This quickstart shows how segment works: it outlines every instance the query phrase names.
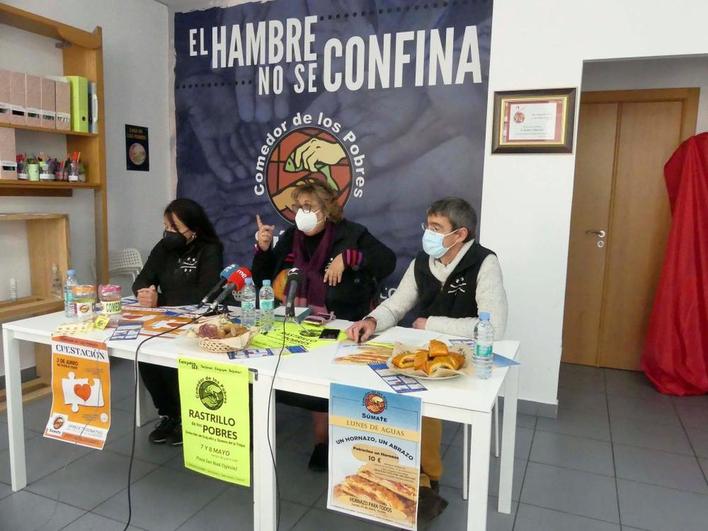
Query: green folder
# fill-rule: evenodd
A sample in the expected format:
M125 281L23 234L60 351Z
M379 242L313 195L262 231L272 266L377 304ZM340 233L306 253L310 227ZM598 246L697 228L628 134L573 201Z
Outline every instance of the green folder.
M89 110L88 91L88 82L87 78L80 76L65 76L70 83L71 97L71 130L78 132L89 133L89 123L88 114Z

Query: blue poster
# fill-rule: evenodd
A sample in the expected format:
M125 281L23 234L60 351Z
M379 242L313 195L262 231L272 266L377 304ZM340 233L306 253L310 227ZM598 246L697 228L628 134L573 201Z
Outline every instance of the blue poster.
M251 264L257 228L255 214L281 232L292 223L291 192L296 184L317 178L335 189L348 219L361 223L398 254L397 268L385 288L395 287L408 264L419 249L426 209L433 200L450 195L462 196L480 211L492 9L491 0L468 0L441 2L413 2L404 0L276 0L176 14L174 23L178 196L197 199L206 209L224 243L226 262Z
M420 448L422 403L420 398L331 383L329 407L329 457L328 508L405 529L416 529L420 462Z

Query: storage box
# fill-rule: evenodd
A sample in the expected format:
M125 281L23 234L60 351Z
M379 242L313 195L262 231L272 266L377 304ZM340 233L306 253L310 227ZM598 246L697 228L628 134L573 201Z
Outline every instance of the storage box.
M87 133L89 132L88 99L88 82L87 78L80 76L65 76L71 85L71 128L73 131Z
M56 129L56 88L54 80L47 78L42 78L41 83L41 127L49 129Z
M16 152L15 137L15 133L14 129L7 127L0 127L0 180L17 180Z
M10 98L12 81L11 72L7 70L0 69L0 124L5 123L10 123L11 119L11 111Z
M19 125L26 125L26 75L23 73L11 72L11 85L10 94L11 116L11 123Z
M56 129L61 130L71 130L71 105L70 86L67 80L55 79L55 89L56 125Z
M38 76L26 74L26 95L25 99L26 123L29 126L39 127L41 124L41 86L42 78Z

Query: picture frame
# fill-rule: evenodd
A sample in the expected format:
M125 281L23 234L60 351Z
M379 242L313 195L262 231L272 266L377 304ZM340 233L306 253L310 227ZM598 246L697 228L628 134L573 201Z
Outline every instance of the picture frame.
M571 153L573 144L576 88L550 89L494 92L494 101L492 153Z

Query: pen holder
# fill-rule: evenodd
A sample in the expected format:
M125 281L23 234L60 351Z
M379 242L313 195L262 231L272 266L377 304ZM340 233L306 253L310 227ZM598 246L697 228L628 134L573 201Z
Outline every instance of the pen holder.
M27 166L27 173L29 181L39 181L40 179L39 174L40 176L40 169L39 164L35 163L28 163Z

